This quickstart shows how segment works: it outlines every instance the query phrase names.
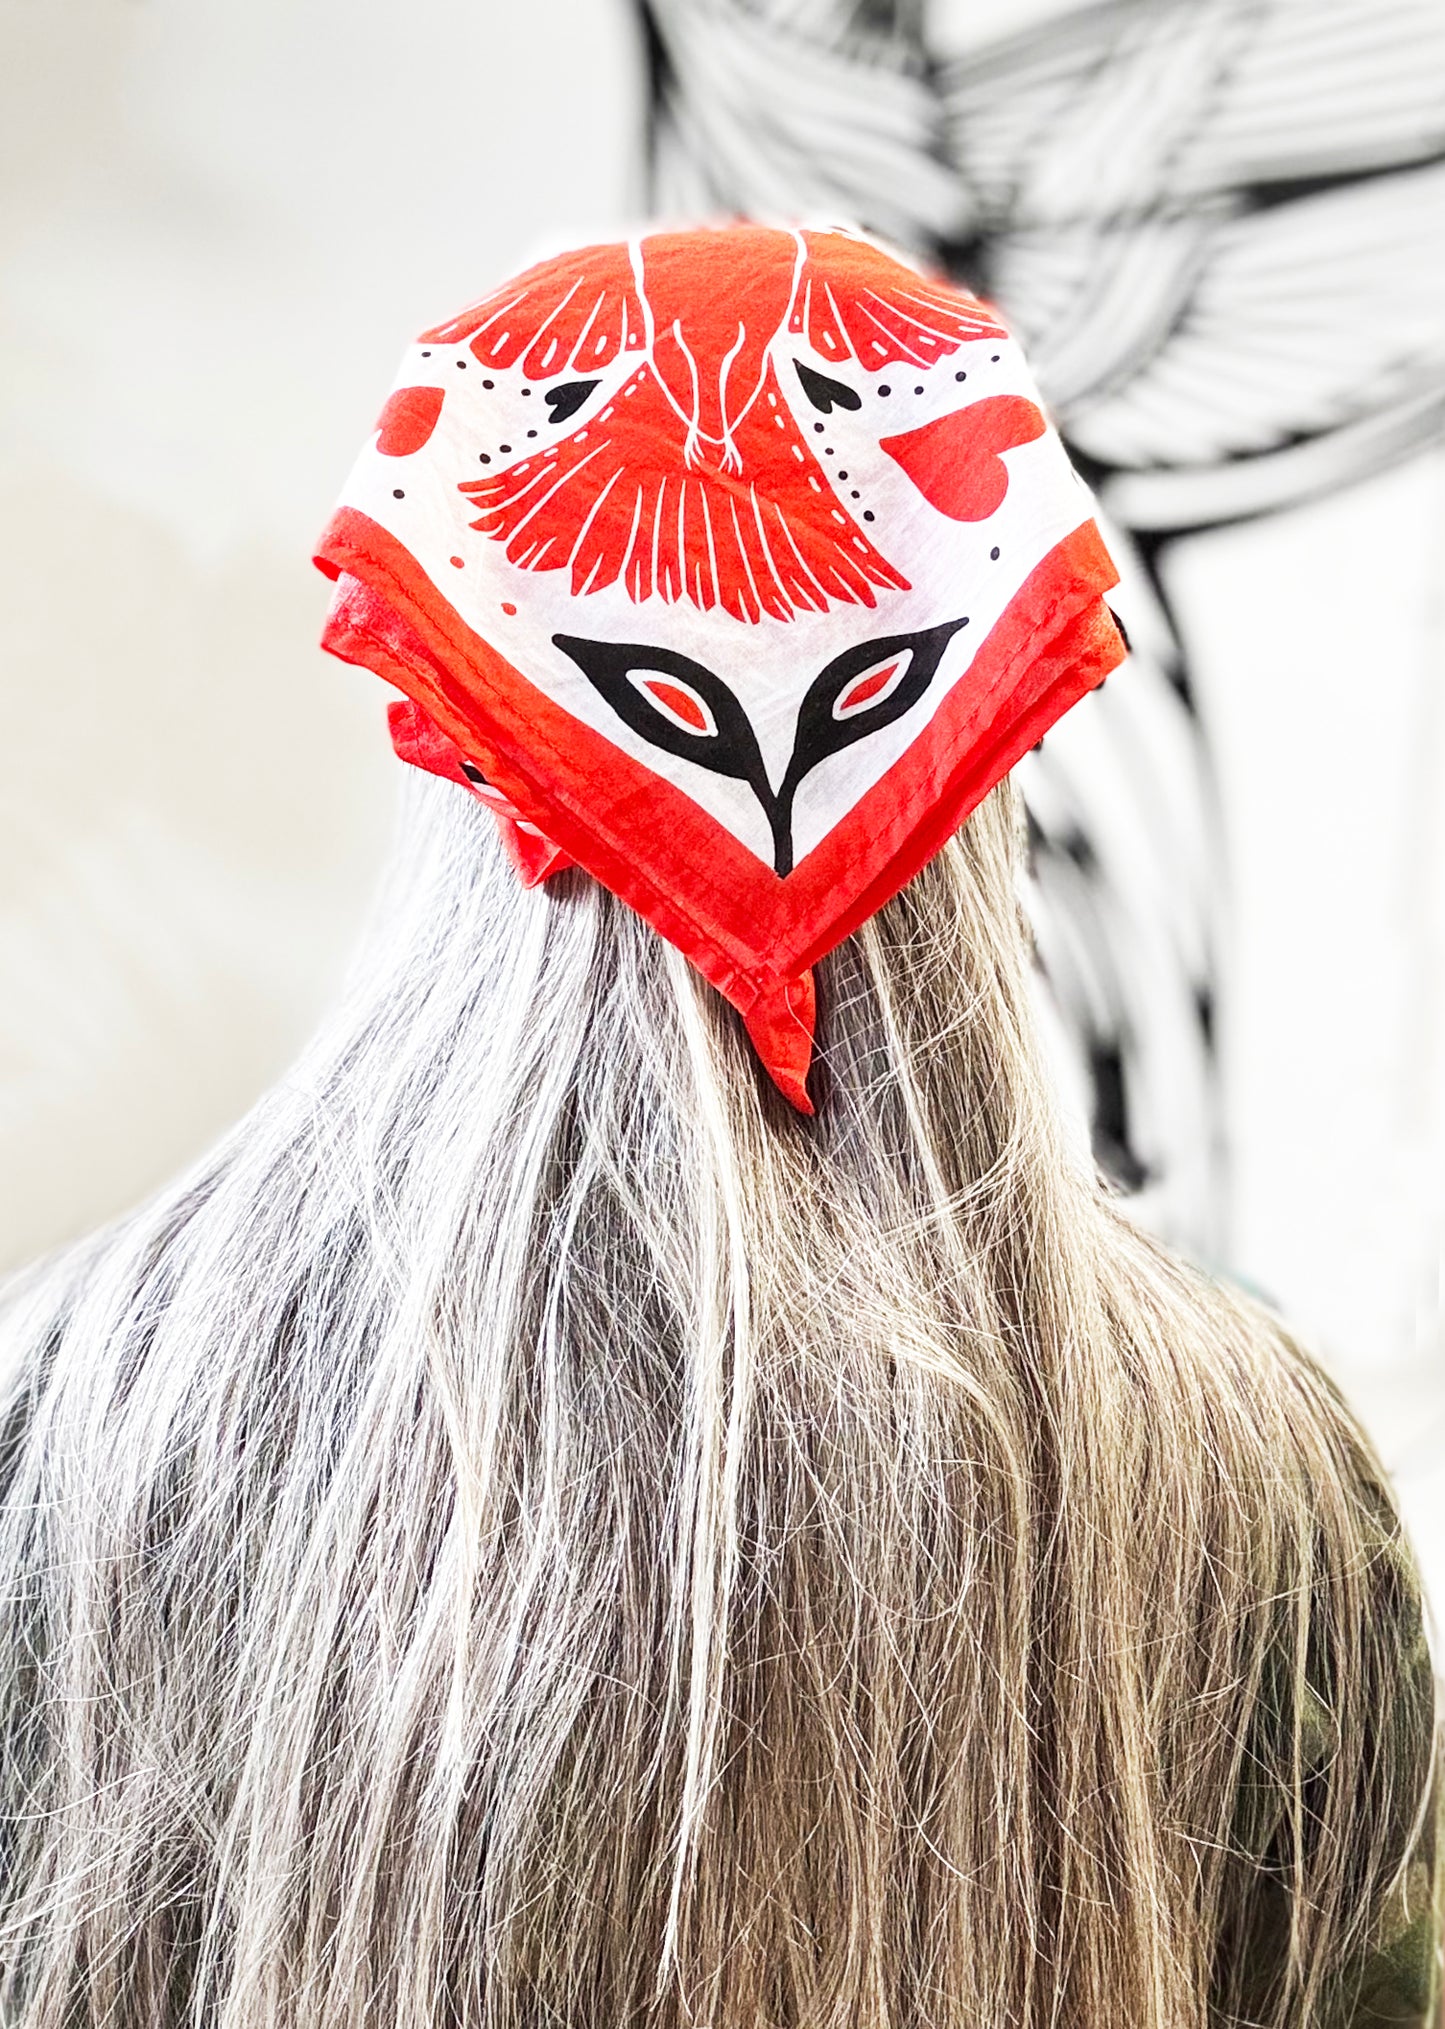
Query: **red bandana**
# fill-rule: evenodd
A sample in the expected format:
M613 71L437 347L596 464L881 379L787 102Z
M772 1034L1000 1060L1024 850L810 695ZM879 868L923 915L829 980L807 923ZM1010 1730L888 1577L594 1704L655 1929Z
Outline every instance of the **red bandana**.
M810 966L892 897L1059 716L1122 659L1123 643L1100 597L1118 578L1091 518L1092 502L1042 412L1018 348L987 306L845 234L729 226L584 249L535 266L413 347L316 555L338 584L323 644L391 681L409 700L391 707L393 741L402 758L465 783L492 806L520 876L530 884L575 861L635 908L735 1004L777 1085L805 1112L814 1005Z

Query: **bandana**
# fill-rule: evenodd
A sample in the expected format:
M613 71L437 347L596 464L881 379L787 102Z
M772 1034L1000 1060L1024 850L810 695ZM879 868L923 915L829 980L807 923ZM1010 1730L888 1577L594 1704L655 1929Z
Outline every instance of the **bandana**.
M518 874L530 884L574 863L608 886L681 950L736 1007L777 1086L805 1112L815 1012L811 966L898 892L1057 717L1120 662L1125 646L1100 596L1118 579L1092 519L1092 502L1043 412L1019 351L990 307L850 234L732 225L587 248L539 264L415 343L315 558L337 584L322 643L405 693L389 715L401 758L460 782L491 806Z

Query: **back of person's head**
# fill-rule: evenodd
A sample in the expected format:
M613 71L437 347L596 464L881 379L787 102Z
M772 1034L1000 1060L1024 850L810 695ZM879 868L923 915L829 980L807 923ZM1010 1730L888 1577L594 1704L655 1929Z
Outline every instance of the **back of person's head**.
M638 913L578 868L521 887L478 798L413 773L383 904L344 1005L295 1070L191 1176L116 1228L20 1284L6 1314L0 1697L3 2019L21 2029L437 2029L708 2025L706 2029L1178 2029L1341 2020L1382 1937L1406 2008L1430 1985L1432 1687L1411 1567L1379 1469L1331 1387L1266 1314L1168 1256L1127 1221L1063 1133L1033 1026L1018 802L1007 778L904 887L819 960L811 1119L770 1081L739 1016Z

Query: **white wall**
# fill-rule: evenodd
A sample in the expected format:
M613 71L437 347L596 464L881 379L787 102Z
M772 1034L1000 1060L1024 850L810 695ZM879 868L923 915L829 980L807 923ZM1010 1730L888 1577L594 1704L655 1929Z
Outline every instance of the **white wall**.
M546 241L610 234L634 203L639 61L623 0L148 0L4 0L0 7L0 951L0 1266L20 1261L124 1207L217 1134L287 1062L333 991L359 926L389 827L395 777L376 681L326 659L314 645L328 593L309 552L412 333L482 292Z
M1445 777L1445 454L1438 449L1326 500L1181 544L1170 563L1170 587L1197 653L1195 667L1218 768L1233 925L1224 968L1223 1086L1234 1164L1231 1265L1277 1302L1322 1353L1369 1424L1394 1474L1438 1610L1445 1604Z

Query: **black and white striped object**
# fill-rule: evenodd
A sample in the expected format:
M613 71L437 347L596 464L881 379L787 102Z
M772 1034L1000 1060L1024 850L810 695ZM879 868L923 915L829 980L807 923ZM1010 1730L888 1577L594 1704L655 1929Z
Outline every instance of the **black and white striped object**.
M1159 565L1172 537L1284 506L1353 481L1414 451L1445 429L1445 17L1438 0L1116 0L1074 9L1032 0L1017 32L979 37L976 8L958 0L644 0L652 58L652 166L657 204L684 214L728 209L851 220L930 255L999 304L1028 347L1046 398L1112 522L1126 568L1119 606L1136 650L1125 674L1063 722L1022 772L1035 844L1036 921L1041 959L1090 1104L1097 1154L1167 1237L1210 1255L1218 1244L1223 1170L1213 1042L1214 948L1220 899L1209 755Z

